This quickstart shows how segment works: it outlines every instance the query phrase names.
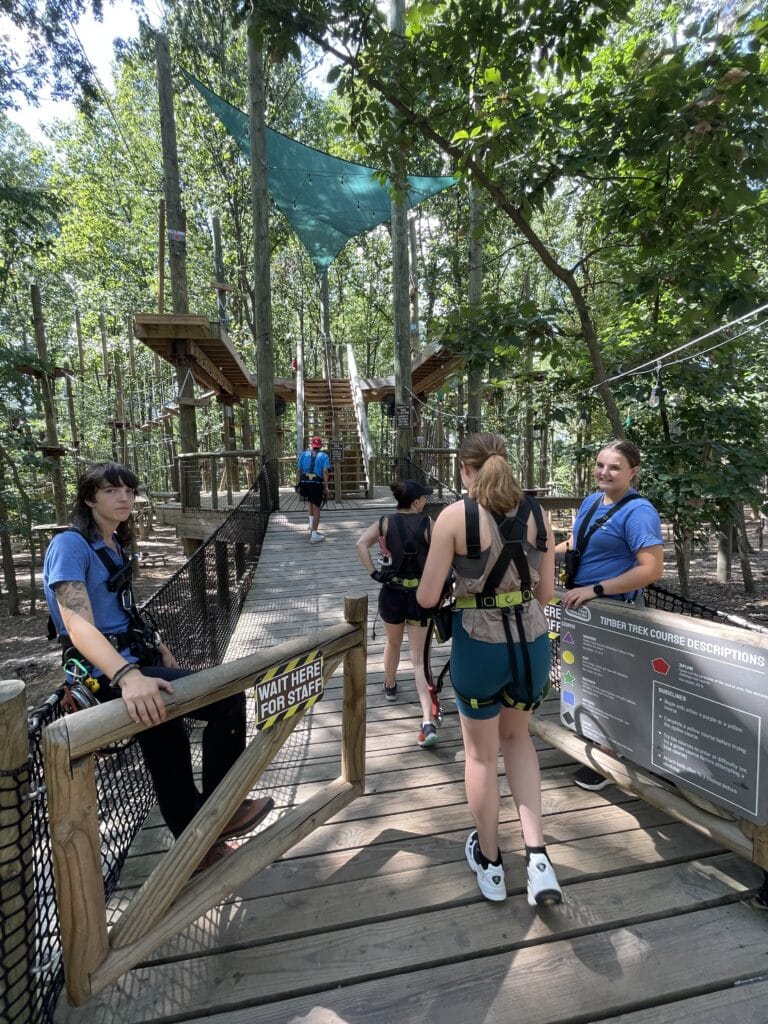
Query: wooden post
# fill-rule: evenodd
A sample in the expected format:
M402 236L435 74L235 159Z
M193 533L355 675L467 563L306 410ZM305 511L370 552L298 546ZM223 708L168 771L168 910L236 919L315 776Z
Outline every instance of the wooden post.
M254 35L249 32L247 42L248 58L249 108L251 170L251 191L253 218L254 248L254 314L256 334L256 372L258 384L258 408L262 465L274 476L269 478L274 486L276 507L278 508L276 419L274 400L274 367L269 246L269 226L265 135L265 98L263 60L257 48Z
M321 316L321 330L323 338L325 368L330 390L332 377L336 376L335 367L335 360L331 338L330 321L330 297L327 270L319 277L319 297Z
M66 365L65 386L66 397L70 427L71 441L72 447L75 452L79 449L79 445L77 425L71 376L72 371L68 364Z
M0 975L3 979L3 1002L15 1024L30 1024L33 1020L32 982L35 957L35 921L34 876L31 812L29 800L30 778L25 686L21 680L0 681L0 920L4 924L0 942Z
M111 404L111 388L112 384L108 348L106 321L104 311L99 312L99 322L102 352L102 360L103 372L105 383L105 404L108 409ZM114 415L113 413L111 431L111 456L113 461L117 462L119 457L117 447L117 435Z
M37 283L30 286L34 332L39 360L42 365L41 390L45 421L46 445L50 450L58 450L59 444L53 397L52 379L49 372L47 345L40 292ZM51 474L53 486L56 521L62 524L68 521L66 494L59 454L52 454L48 456L51 462Z
M76 308L75 313L75 324L78 353L79 389L79 400L78 405L80 432L80 436L84 438L85 424L85 410L86 406L84 349L80 311Z
M90 974L103 962L109 950L104 904L104 894L99 836L97 795L92 754L70 763L68 751L67 718L52 722L43 732L43 746L54 874L64 955L64 970L68 995L76 1006L91 997Z
M305 445L305 412L304 389L304 345L303 334L300 333L295 353L296 363L295 379L296 383L296 448L297 454L303 452Z
M409 277L408 258L408 236L406 195L407 185L407 175L404 155L399 151L394 151L391 172L395 194L391 206L391 226L393 269L393 302L395 395L396 413L395 417L396 437L395 457L396 461L395 473L398 477L409 476L407 469L411 453L413 433L410 420L412 405L412 384L409 313L408 281ZM391 33L402 41L404 30L405 0L389 0L388 26Z
M216 281L219 284L224 284L225 274L219 214L212 214L212 231L214 255L214 265ZM217 309L219 321L226 328L228 323L226 303L226 289L217 287Z
M138 384L138 378L133 329L133 316L129 314L127 320L127 329L130 385L127 389L128 395L128 413L127 418L130 431L130 437L132 456L131 463L136 476L140 477L140 471L136 435L136 429L137 411L139 403Z
M75 321L76 335L78 350L78 362L79 372L82 378L85 372L84 353L81 318L79 309L75 309Z
M123 465L127 465L128 458L127 451L127 437L125 425L126 418L125 413L125 403L123 389L122 365L120 360L116 355L114 359L115 375L115 406L114 413L118 444L119 460Z
M468 304L475 310L479 310L482 302L483 267L484 247L479 232L482 220L482 206L479 191L474 185L470 184L469 193L469 245ZM467 383L467 433L479 432L481 425L483 364L475 359L469 369Z
M163 161L165 202L173 313L186 315L189 311L186 262L186 221L181 199L170 60L167 37L162 33L156 33L156 59ZM198 447L195 405L181 403L179 411L179 430L181 453L197 453ZM174 361L176 366L178 394L179 398L194 398L194 383L191 372L191 362L185 350L184 342L176 342L174 348ZM188 507L200 508L199 474L195 472L184 484ZM195 543L185 539L182 544L188 557L195 550Z
M408 220L409 254L409 265L410 339L412 356L416 356L421 348L421 340L419 330L419 284L418 261L418 248L415 216L411 216Z
M342 722L342 752L341 777L346 781L352 783L358 793L362 794L365 788L366 688L368 597L364 595L355 597L346 595L344 601L344 618L347 623L361 626L361 643L344 654L344 680Z
M227 608L230 595L229 590L228 547L226 542L215 541L214 546L217 587L217 600L220 606Z
M164 311L165 273L165 200L160 198L158 208L158 278L157 301L158 313L162 315Z

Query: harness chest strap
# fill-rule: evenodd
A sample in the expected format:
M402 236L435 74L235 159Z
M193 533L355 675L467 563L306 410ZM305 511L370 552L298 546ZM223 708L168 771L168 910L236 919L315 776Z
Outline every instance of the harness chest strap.
M308 471L302 471L301 476L302 480L312 480L319 479L319 475L314 472L314 468L317 456L317 453L313 451L310 456L310 465Z

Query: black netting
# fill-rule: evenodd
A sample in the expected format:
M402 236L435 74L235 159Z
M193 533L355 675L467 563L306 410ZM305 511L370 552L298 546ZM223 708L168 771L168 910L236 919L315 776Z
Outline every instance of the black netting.
M0 918L0 961L6 973L0 990L0 1020L9 1021L31 1018L34 1003L28 980L33 967L32 962L35 936L34 917L30 912L34 875L32 818L27 812L29 804L30 764L13 771L0 771L0 823L2 827L2 844L0 848L0 878L2 882L2 914Z
M183 653L182 667L200 670L220 663L225 653L260 555L270 513L277 507L279 488L275 464L273 473L266 466L261 472L255 486L251 488L225 521L197 550L179 571L166 582L142 607L157 624L171 650Z
M53 879L51 847L41 745L43 728L61 716L62 687L29 715L30 765L15 773L0 773L0 818L8 844L0 849L0 874L4 891L0 919L0 962L10 975L0 990L0 1022L26 1020L33 1024L50 1023L63 983L60 936ZM259 558L270 512L278 506L277 474L265 466L256 483L222 525L144 606L156 621L171 649L183 653L183 667L198 670L220 663L229 642ZM114 890L130 846L156 799L138 744L133 740L115 744L95 755L105 901Z

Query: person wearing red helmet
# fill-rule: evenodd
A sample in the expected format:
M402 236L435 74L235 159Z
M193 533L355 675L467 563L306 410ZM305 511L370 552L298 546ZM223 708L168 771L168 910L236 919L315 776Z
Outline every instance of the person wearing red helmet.
M312 436L309 447L298 456L297 463L298 476L296 490L309 504L309 514L310 543L316 544L325 540L325 536L319 532L320 513L321 507L327 497L329 481L330 462L327 454L322 450L323 444L321 436Z

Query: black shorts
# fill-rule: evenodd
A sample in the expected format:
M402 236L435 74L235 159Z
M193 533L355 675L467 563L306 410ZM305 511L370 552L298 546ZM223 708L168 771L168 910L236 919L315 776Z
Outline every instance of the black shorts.
M416 588L403 590L388 586L382 585L379 596L378 607L379 613L383 621L390 624L400 624L405 622L414 625L427 626L429 622L429 613L419 605L416 599Z
M306 499L312 504L319 507L322 502L324 489L323 482L313 480L311 481L300 481L299 486L299 494Z

